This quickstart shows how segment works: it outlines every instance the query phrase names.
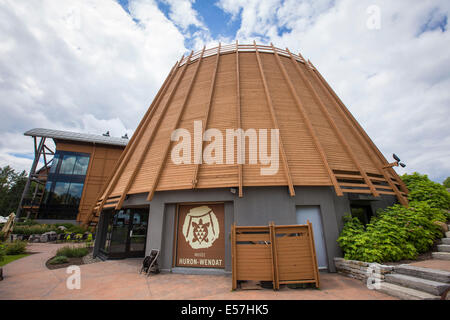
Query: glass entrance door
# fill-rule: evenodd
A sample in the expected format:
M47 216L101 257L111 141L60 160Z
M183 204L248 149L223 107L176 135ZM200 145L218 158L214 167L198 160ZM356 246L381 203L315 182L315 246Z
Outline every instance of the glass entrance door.
M107 232L105 239L105 243L102 250L109 258L118 258L139 257L144 256L148 223L148 217L149 213L147 208L134 208L130 209L124 209L110 214L108 221Z
M137 257L144 256L145 252L146 237L147 233L148 214L149 214L147 209L135 210L132 215L130 223L130 228L129 235L127 252L129 257Z

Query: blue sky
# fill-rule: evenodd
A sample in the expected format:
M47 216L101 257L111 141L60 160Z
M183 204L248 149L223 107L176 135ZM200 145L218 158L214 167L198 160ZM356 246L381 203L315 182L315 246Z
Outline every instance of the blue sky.
M250 43L254 40L263 44L273 42L275 46L298 52L312 61L389 161L392 153L398 154L407 165L406 169L397 169L399 173L418 171L427 174L436 181L443 181L450 173L450 89L450 65L448 19L450 12L450 0L419 1L401 0L196 0L85 0L0 1L0 110L3 114L0 118L0 166L8 164L19 170L31 168L33 140L22 135L25 131L38 127L98 134L110 131L113 136L132 134L170 69L183 53L223 43ZM373 5L378 9L379 28L368 28L368 21L374 17L370 10Z

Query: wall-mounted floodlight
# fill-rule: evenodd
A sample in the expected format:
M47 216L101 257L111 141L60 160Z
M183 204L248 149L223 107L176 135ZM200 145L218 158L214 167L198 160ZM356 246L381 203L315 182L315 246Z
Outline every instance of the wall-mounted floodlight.
M399 166L399 165L404 168L405 167L407 166L405 164L400 162L401 161L399 157L394 153L392 156L393 156L393 157L396 161L384 166L383 169L391 168L395 166Z
M110 136L110 132L108 130L107 132L103 134L103 136L108 137Z

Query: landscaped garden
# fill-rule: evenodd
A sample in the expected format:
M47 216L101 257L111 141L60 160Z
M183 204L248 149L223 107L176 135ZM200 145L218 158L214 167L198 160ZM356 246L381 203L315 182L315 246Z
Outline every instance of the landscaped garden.
M59 249L58 250L55 256L48 260L46 264L49 269L63 268L72 265L80 265L84 264L83 258L91 252L92 248L88 244L84 247L76 246L65 246Z
M86 243L85 247L65 247L59 250L55 260L46 265L59 265L63 266L66 264L83 264L82 258L92 251L92 247L94 239L94 235L90 232L89 228L69 223L49 224L39 224L31 220L23 222L17 222L7 240L6 234L0 232L0 267L18 259L28 256L30 253L26 252L27 244L36 242L73 243ZM0 224L0 230L4 225Z
M364 226L358 218L349 216L344 218L344 227L337 241L344 253L344 259L357 260L368 262L393 262L403 260L416 259L419 255L431 250L438 239L442 237L443 233L446 229L447 222L450 221L450 194L443 185L433 182L425 175L415 173L411 175L404 174L402 178L410 192L408 196L409 202L408 208L398 204L379 211L373 216L368 224Z

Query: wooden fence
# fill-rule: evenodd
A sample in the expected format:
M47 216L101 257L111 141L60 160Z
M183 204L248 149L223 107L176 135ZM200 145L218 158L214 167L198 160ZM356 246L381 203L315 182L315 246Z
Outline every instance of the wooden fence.
M237 287L238 280L272 281L274 290L278 290L281 284L314 283L319 289L319 275L314 243L314 237L311 223L308 221L306 225L281 225L277 226L272 222L267 226L240 226L232 225L231 241L232 245L232 287L234 291Z

